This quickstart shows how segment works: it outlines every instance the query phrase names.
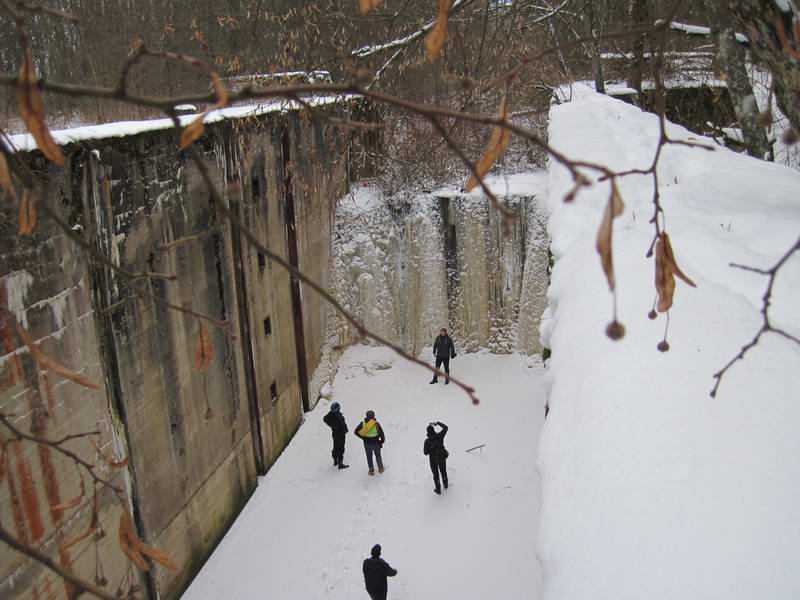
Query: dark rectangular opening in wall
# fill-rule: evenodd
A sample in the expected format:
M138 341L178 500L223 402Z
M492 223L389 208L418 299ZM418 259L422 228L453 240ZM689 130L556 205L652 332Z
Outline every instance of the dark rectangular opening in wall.
M251 196L255 206L259 208L262 195L262 186L260 173L258 168L254 168L252 173L251 182Z
M265 337L266 337L270 336L272 332L271 323L270 317L268 317L264 319L263 324L264 331Z
M271 399L273 403L277 402L278 398L278 393L276 381L275 383L274 380L270 387L270 389Z
M258 265L258 266L260 273L263 273L265 269L266 263L265 255L263 253L259 252L257 253Z

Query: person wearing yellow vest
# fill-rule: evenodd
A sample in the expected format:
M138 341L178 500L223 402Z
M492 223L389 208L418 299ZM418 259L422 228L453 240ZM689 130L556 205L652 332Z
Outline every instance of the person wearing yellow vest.
M369 470L368 473L372 477L375 473L373 462L373 454L377 463L379 473L383 473L385 469L382 461L381 450L385 437L383 430L379 422L375 418L375 414L373 410L368 410L363 421L357 427L354 432L356 436L360 437L363 441Z

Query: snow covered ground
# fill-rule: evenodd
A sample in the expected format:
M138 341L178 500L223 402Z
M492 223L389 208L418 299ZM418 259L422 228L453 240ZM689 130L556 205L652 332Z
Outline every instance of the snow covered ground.
M387 435L384 451L385 474L368 477L362 442L348 433L346 459L351 468L340 472L332 467L330 429L321 421L331 402L323 401L307 417L293 441L261 483L238 519L183 597L189 600L324 599L352 600L366 597L360 565L374 543L382 544L385 558L400 574L389 582L389 598L418 600L439 599L480 600L499 598L534 600L540 597L541 575L534 548L538 523L539 481L534 465L544 406L540 361L520 355L465 354L452 361L452 371L476 387L482 402L476 408L456 386L428 385L430 373L382 348L356 346L344 352L330 399L340 402L351 431L367 409L374 409ZM451 427L446 439L451 488L438 497L434 494L431 474L422 449L427 423L439 420ZM482 451L464 452L477 444L486 444Z
M614 224L614 258L619 294L620 319L628 330L623 340L614 343L603 334L611 315L611 299L594 244L609 194L607 183L586 189L571 206L561 202L573 183L566 169L551 164L548 182L551 248L555 259L543 340L553 353L547 367L550 409L539 453L543 502L538 547L545 575L545 599L800 599L800 345L771 333L724 377L716 399L709 397L714 375L758 332L767 277L731 267L731 262L769 269L800 236L800 172L717 148L712 152L670 144L659 167L661 200L678 265L698 285L695 290L678 281L669 328L669 352L657 352L667 318L647 319L655 295L653 260L645 257L653 235L651 179L640 175L619 181L626 209ZM597 162L616 170L649 167L658 139L658 118L621 102L589 93L551 111L550 142L568 157ZM778 274L769 311L774 325L800 337L800 254L796 253ZM672 139L714 143L671 124L667 131Z

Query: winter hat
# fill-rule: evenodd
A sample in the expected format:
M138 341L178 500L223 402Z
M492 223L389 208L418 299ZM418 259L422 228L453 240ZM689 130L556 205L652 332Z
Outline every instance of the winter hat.
M427 433L429 437L433 437L431 436L435 435L435 430L433 426L432 425L428 425L427 428Z
M333 402L330 406L330 411L333 412L339 412L340 408L340 404L337 402Z
M370 410L369 410L367 411L366 412L366 419L368 420L373 419L375 418L375 414L374 411Z
M382 549L380 545L381 544L376 544L372 547L371 552L371 556L374 557L379 557L381 554Z

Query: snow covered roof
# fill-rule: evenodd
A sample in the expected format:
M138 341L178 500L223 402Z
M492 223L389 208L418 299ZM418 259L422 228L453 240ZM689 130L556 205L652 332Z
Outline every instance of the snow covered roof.
M329 71L325 70L299 71L293 71L266 73L260 73L237 75L223 78L226 82L235 83L247 83L257 81L295 79L301 79L311 83L331 80L331 75Z
M167 118L149 120L116 122L50 131L57 144L62 145L91 140L125 137L147 132L170 129L174 126L172 120ZM303 108L296 102L281 99L252 105L230 107L211 111L205 118L204 123L209 124L228 119L239 119L277 112L287 112ZM28 152L37 149L37 144L30 134L9 135L9 140L16 151ZM344 96L318 96L310 98L304 98L304 102L314 106L332 104L342 100ZM197 115L190 115L179 116L180 123L183 127L195 119Z

